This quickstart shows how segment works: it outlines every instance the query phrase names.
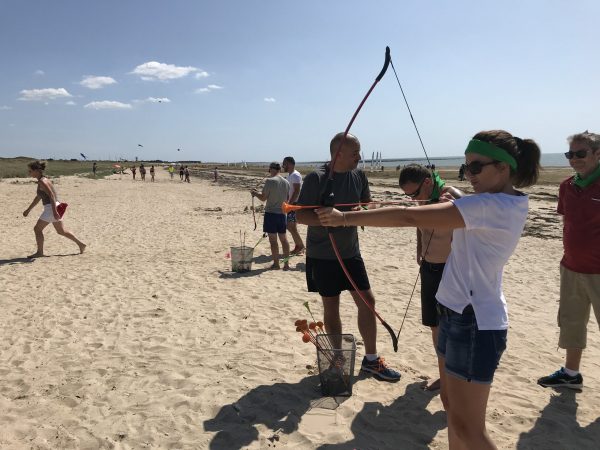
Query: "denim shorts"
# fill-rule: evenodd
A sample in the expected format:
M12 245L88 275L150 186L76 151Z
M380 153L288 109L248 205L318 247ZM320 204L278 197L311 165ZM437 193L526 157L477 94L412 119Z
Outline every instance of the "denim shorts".
M479 330L477 324L476 317L471 306L467 306L461 315L439 304L440 319L437 351L439 356L445 358L445 372L464 380L484 384L491 384L502 354L506 348L507 338L507 330Z

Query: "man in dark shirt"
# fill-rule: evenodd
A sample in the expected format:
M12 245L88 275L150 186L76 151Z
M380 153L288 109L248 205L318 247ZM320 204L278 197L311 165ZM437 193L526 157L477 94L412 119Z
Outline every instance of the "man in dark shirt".
M366 354L362 362L361 370L371 373L386 381L398 381L401 374L387 366L382 358L378 356L376 346L377 324L373 313L354 290L339 264L329 238L328 229L322 226L313 210L304 209L297 211L297 222L308 225L306 244L306 277L309 292L318 292L322 298L324 311L324 322L328 333L338 335L342 333L342 326L339 309L341 291L349 290L358 308L358 329L364 341ZM330 143L330 153L334 160L332 190L336 204L371 202L371 197L367 178L363 171L357 169L360 158L360 143L356 137L349 133L344 140L344 133L337 133ZM359 247L357 227L342 227L334 230L334 237L341 256L349 272L365 299L374 306L375 302ZM330 167L325 166L311 173L305 179L297 203L301 205L319 205L328 179ZM352 207L337 207L342 211L349 211ZM340 150L342 139L344 144Z

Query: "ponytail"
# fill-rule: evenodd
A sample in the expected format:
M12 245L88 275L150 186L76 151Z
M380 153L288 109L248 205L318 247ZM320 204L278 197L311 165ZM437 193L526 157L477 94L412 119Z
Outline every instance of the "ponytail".
M517 145L517 151L515 157L517 161L517 168L513 176L513 182L516 187L527 187L535 184L539 176L541 151L536 142L531 139L525 139L515 138Z

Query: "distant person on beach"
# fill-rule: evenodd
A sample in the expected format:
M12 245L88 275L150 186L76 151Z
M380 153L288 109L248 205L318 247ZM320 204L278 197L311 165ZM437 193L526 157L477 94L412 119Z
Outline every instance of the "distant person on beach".
M218 180L218 168L215 166L213 173L213 178L214 176L213 182L217 182Z
M295 168L295 158L288 156L283 159L282 167L284 171L288 173L287 180L289 184L289 192L287 202L295 205L299 196L302 184L302 176ZM294 210L287 214L287 229L292 236L295 245L293 250L291 250L290 254L295 255L300 255L304 253L305 247L297 228L296 214Z
M558 346L566 350L566 357L564 367L550 375L539 379L537 383L544 387L564 387L578 389L583 388L583 378L580 372L580 365L583 351L587 343L587 326L592 306L598 323L600 325L600 134L585 132L568 137L569 150L565 155L576 174L560 183L557 212L563 216L563 242L564 252L560 265L560 295L558 313L558 323L560 330Z
M98 163L94 162L92 168L94 178L95 176L96 178L97 168L97 164Z
M155 169L154 165L151 165L151 167L149 171L150 173L151 178L151 182L154 182L155 180Z
M37 245L37 252L27 257L30 258L35 258L44 256L44 238L43 229L51 222L58 234L71 240L78 245L80 253L84 252L86 245L75 237L71 232L65 229L58 207L60 203L57 201L55 189L51 181L43 175L46 167L46 162L42 161L35 161L28 164L29 176L37 179L37 189L36 196L28 208L23 212L23 216L27 217L30 212L37 204L41 199L43 206L43 211L34 227L34 231Z
M422 324L431 328L434 349L437 348L439 318L438 316L436 295L442 276L447 258L450 252L452 237L452 230L445 228L417 228L417 245L416 260L420 268L421 290L421 308ZM418 164L410 164L403 168L399 176L399 185L407 196L423 205L445 201L462 197L463 193L457 189L446 185L437 172L433 172ZM441 383L438 378L426 387L426 390L438 390Z
M140 176L141 180L145 182L146 169L145 168L143 163L141 163L139 168L140 174Z
M182 165L180 165L179 170L180 180L183 181L184 179L184 166Z
M170 165L168 168L168 172L170 176L170 179L173 180L174 174L175 169L174 169L173 165Z
M281 244L284 260L283 270L289 270L289 245L286 234L286 216L282 210L282 203L286 201L288 197L289 187L288 181L279 175L281 168L280 163L272 162L269 167L269 176L266 180L261 193L254 189L250 191L251 195L266 203L263 226L263 232L267 233L269 239L273 261L271 269L280 269L278 237Z
M297 222L308 226L306 242L306 275L308 292L318 292L322 300L324 311L324 323L328 334L342 335L342 325L340 315L340 295L342 291L349 291L358 309L358 327L364 342L366 353L362 361L361 370L373 374L382 380L397 381L401 376L399 372L387 366L383 358L378 355L376 346L377 330L376 318L373 313L354 290L339 263L329 238L328 230L322 226L316 213L310 209L297 210ZM330 142L330 155L335 161L333 169L333 191L336 203L371 202L371 196L367 178L362 170L357 169L360 158L360 141L349 133L344 140L344 133L337 133ZM335 230L335 240L344 263L363 296L371 305L375 305L375 299L371 289L365 266L360 253L357 228L353 225ZM297 203L301 205L321 205L321 197L331 169L328 164L306 176ZM342 207L345 212L351 207ZM343 146L339 149L343 139Z
M506 303L502 290L502 278L504 267L515 249L524 228L528 213L528 196L514 188L532 186L537 180L539 172L540 149L533 140L517 138L502 130L478 132L468 144L465 153L465 172L476 194L454 200L418 207L383 208L371 211L357 211L343 212L330 208L321 208L316 211L321 225L331 227L377 226L382 227L416 227L454 230L451 248L436 297L439 304L440 321L437 348L441 379L441 398L448 417L449 449L496 449L486 430L486 411L492 381L506 344L508 321Z
M459 169L458 177L459 181L464 181L465 177L464 175L465 175L464 165L461 165Z
M188 166L185 166L184 169L184 181L188 183L190 183L190 174Z
M137 170L135 165L134 164L131 168L133 180L135 180L136 176L136 170Z

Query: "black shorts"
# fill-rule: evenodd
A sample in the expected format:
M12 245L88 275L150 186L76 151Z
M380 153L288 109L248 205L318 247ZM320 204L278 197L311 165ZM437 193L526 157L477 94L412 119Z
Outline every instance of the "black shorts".
M441 281L445 263L430 263L424 260L422 260L420 271L421 281L421 301L422 323L424 326L434 327L439 325L439 319L438 315L436 295Z
M323 297L331 297L338 296L342 291L346 290L355 291L337 260L325 260L306 257L306 276L308 292L317 292ZM369 290L370 286L367 273L361 256L342 260L360 291Z
M263 228L263 232L270 234L286 234L286 214L269 213L265 213L264 216Z

